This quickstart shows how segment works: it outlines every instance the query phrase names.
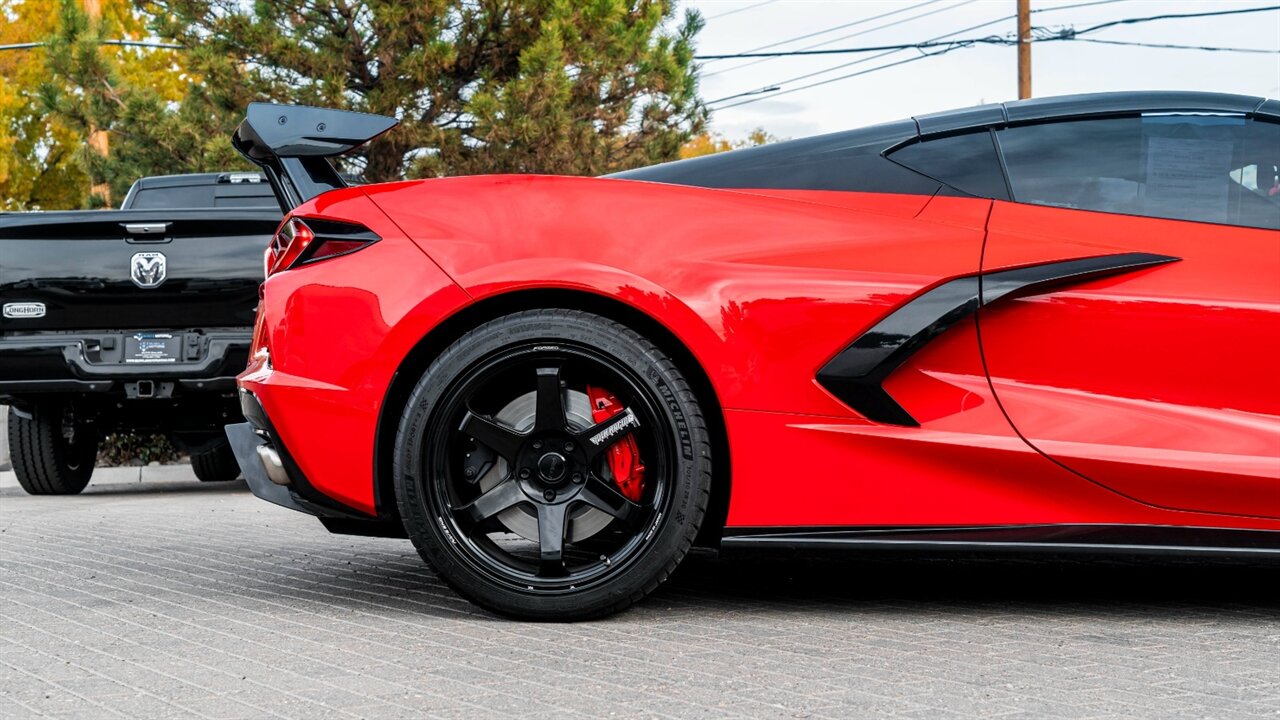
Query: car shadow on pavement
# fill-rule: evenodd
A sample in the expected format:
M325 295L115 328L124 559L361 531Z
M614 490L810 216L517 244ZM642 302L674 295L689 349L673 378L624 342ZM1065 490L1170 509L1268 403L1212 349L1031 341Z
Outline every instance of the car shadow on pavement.
M96 486L91 484L84 492L85 495L152 495L212 494L248 492L248 486L242 478L233 481L215 482L167 481L160 482L150 481L135 483L116 483Z
M76 497L105 496L145 496L149 495L164 496L229 494L249 491L243 478L234 481L202 483L187 480L169 481L117 482L101 484L91 484L79 495L61 499L68 500ZM16 485L0 487L0 497L30 497L22 489Z
M953 613L958 617L972 614L1031 617L1044 613L1088 619L1121 616L1179 618L1203 617L1275 620L1280 603L1272 588L1278 564L1224 560L1058 556L1011 557L902 555L847 558L780 557L772 553L739 553L723 558L691 557L665 585L631 611L615 617L621 621L684 622L731 616L744 618L766 616L803 618L807 614L932 616ZM357 555L345 559L310 556L308 570L297 577L298 591L315 591L315 577L325 576L325 602L355 609L394 610L443 617L471 616L476 620L502 620L462 600L435 576L404 541L352 538ZM292 571L286 569L273 581L272 592L290 592ZM382 596L370 597L370 582Z
M787 612L822 608L829 611L929 612L968 608L1034 612L1040 609L1088 614L1138 607L1156 612L1222 612L1275 617L1280 600L1273 588L1280 562L1259 560L1063 555L883 554L836 557L745 551L715 560L696 558L681 568L652 601L680 605L728 605L747 612Z

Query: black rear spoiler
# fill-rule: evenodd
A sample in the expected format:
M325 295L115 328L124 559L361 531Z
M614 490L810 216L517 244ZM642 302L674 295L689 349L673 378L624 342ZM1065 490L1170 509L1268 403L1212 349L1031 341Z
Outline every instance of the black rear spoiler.
M245 118L232 134L232 145L246 158L262 168L282 208L285 213L328 190L346 187L346 183L327 158L350 152L399 124L395 118L356 112L303 106L251 103Z

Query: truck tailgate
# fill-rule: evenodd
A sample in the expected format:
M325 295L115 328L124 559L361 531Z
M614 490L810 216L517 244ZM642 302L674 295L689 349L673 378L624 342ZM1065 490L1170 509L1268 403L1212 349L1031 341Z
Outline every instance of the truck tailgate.
M262 272L262 255L280 220L280 212L269 209L217 208L213 209L50 212L0 215L0 301L6 308L0 320L0 332L64 330L220 327L252 326Z

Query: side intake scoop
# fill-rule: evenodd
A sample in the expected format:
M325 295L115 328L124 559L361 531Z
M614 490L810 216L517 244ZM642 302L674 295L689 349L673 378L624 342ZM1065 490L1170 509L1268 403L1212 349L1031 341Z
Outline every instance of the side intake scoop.
M1137 270L1180 260L1176 257L1145 253L1124 253L1047 263L957 278L920 294L895 310L861 335L819 370L816 380L826 389L851 408L875 422L914 427L920 424L883 388L883 382L912 355L956 323L976 312L979 308L1007 297L1044 292L1064 285Z

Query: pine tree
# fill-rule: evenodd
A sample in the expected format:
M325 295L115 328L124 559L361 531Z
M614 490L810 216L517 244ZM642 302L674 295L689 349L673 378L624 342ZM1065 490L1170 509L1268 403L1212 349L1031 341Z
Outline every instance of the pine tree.
M257 97L358 110L401 118L401 127L367 149L360 162L368 180L490 172L540 172L594 174L675 158L681 145L701 128L707 113L698 99L692 42L703 21L692 11L672 30L675 0L316 0L237 3L224 0L158 0L157 30L190 46L195 69L215 88L252 88Z
M77 0L0 0L0 43L41 43L38 47L0 52L0 209L62 209L92 206L90 187L107 182L118 199L138 175L172 171L167 168L200 165L203 158L192 157L185 146L156 144L156 136L173 128L161 122L150 128L142 121L149 112L153 118L185 99L191 79L184 69L179 51L105 45L101 40L146 40L149 17L130 0L100 0L101 16L91 21ZM105 159L88 145L92 131L107 129L111 155ZM229 161L234 154L218 143L222 158Z
M63 0L60 26L48 50L48 64L56 80L41 90L46 108L84 133L95 127L109 132L112 153L105 159L81 152L94 182L108 181L118 194L140 175L242 168L227 139L249 102L257 100L318 105L396 116L403 124L359 153L346 167L369 181L489 172L534 172L593 175L671 159L705 125L706 111L698 97L692 43L703 22L695 11L676 22L674 0L293 0L247 3L236 0L139 0L138 10L155 37L184 46L175 52L141 48L129 56L155 70L168 64L163 84L116 60L123 49L96 45L108 31L87 21L73 0Z
M56 209L80 207L89 194L89 179L78 156L85 141L84 135L62 118L47 113L40 100L39 89L48 76L44 48L31 48L0 52L0 210ZM0 0L0 43L5 45L40 41L57 30L58 14L57 0Z

